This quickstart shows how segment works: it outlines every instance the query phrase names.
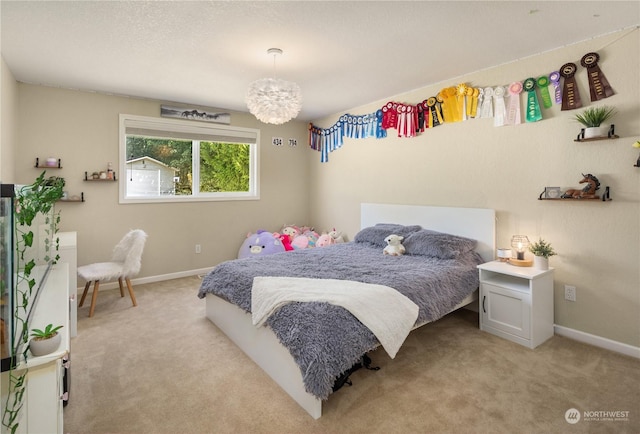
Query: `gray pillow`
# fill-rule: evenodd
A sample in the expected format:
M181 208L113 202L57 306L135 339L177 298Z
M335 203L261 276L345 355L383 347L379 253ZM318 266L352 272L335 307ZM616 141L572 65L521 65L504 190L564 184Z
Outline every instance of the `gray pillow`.
M417 232L412 233L407 236L403 242L406 250L406 254L428 256L444 259L453 259L464 253L468 252L476 248L477 242L476 240L444 233L424 229Z
M408 226L396 224L380 223L370 227L364 228L355 235L354 241L358 243L368 243L380 247L386 247L387 243L383 240L389 235L394 234L402 236L406 239L409 234L419 231L422 229L420 225L410 225Z

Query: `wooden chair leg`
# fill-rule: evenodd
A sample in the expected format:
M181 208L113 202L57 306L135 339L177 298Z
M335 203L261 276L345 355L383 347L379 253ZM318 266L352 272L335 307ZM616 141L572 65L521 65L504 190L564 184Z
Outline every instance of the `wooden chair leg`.
M92 317L94 313L98 293L99 285L99 280L94 281L94 288L92 296L91 304L89 313L89 317Z
M88 292L89 286L90 288L91 281L87 281L84 290L78 307L82 307L85 299Z
M119 286L121 297L124 297L124 293L123 286L122 277L119 277L118 280Z
M129 293L130 296L133 304L133 306L137 306L137 303L132 286L130 279L128 278L129 277L125 278Z

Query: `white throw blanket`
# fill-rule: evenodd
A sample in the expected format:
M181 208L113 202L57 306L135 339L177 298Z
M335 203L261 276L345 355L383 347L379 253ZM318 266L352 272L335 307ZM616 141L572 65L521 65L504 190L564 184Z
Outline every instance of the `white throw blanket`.
M281 277L255 277L253 281L252 294L252 322L257 327L262 326L269 316L282 305L292 302L325 302L343 307L348 310L374 334L391 358L394 358L415 323L418 316L419 307L408 298L396 290L387 286L346 280Z

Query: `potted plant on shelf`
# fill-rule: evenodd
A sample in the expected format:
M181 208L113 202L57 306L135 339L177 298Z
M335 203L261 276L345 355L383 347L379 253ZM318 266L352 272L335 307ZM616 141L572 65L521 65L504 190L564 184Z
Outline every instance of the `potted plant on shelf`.
M57 332L63 326L53 326L53 324L48 324L44 330L36 329L32 329L30 344L29 344L31 352L34 356L43 356L52 353L58 349L61 341L61 334Z
M529 247L530 252L534 253L534 267L538 269L544 270L548 269L548 258L557 254L554 250L551 244L540 238L539 241L532 243Z
M584 126L584 134L583 138L587 139L590 138L607 136L608 126L600 126L605 122L613 117L617 112L614 107L606 106L600 106L598 107L589 107L582 112L575 115L575 120Z

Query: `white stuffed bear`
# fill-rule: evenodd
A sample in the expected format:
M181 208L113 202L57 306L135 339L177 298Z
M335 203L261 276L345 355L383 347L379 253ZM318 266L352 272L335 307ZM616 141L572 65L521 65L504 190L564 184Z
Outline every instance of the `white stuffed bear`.
M384 248L383 253L384 255L399 256L405 254L405 248L401 243L404 237L395 234L391 234L385 238L385 241L388 245Z

